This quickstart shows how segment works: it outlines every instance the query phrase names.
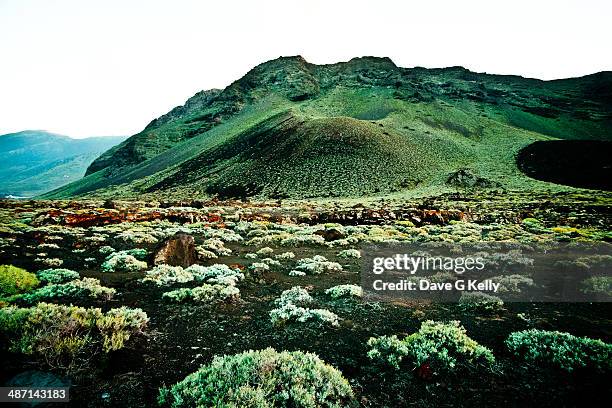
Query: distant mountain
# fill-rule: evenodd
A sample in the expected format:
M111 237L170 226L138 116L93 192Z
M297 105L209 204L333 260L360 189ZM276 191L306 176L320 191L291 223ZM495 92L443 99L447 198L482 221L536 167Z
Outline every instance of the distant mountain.
M261 64L224 89L199 92L181 106L154 120L142 131L102 154L88 168L86 177L50 193L44 197L95 196L140 197L144 194L182 198L213 196L291 198L381 195L419 189L493 188L538 189L551 186L522 173L521 168L535 168L527 163L517 164L516 158L521 150L537 141L566 140L598 140L608 147L612 136L612 72L603 72L579 78L545 81L514 76L476 73L461 67L434 69L397 67L389 58L364 57L337 64L314 65L299 57L284 57Z
M82 139L75 139L65 136L37 130L27 130L22 132L0 135L0 197L12 196L23 197L31 197L54 189L83 177L88 166L103 152L123 141L127 137L94 137Z

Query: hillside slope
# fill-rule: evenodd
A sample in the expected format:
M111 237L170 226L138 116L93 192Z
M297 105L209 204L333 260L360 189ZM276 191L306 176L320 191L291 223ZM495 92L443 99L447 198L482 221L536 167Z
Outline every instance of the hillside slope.
M285 57L261 64L223 90L203 91L189 99L186 104L151 122L145 129L104 154L92 163L85 178L44 196L52 198L80 195L151 196L294 197L356 196L389 193L454 184L454 173L465 172L482 181L477 185L513 188L541 188L549 185L524 176L517 167L515 157L522 148L536 141L561 139L576 140L612 140L612 73L604 72L580 78L549 81L475 73L460 67L433 69L397 67L389 58L366 57L332 65L313 65L298 57Z
M14 196L27 197L47 192L63 185L82 178L87 167L103 152L125 139L125 137L97 137L82 139L74 139L64 136L42 131L29 130L0 136L0 196Z

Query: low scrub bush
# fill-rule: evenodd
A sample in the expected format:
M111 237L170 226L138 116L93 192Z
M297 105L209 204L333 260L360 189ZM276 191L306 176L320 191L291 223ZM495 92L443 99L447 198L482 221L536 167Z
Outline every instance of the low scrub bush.
M326 272L333 272L342 271L342 266L336 262L332 262L328 261L324 256L316 255L311 258L306 258L298 260L297 264L294 270L298 271L303 272L310 275L319 274Z
M193 288L183 288L167 292L162 295L162 298L176 302L182 302L190 300L198 302L209 303L219 301L237 299L240 293L239 289L232 285L228 285L216 284L212 285L208 284L202 284L204 285Z
M340 251L337 256L341 258L347 259L350 258L361 258L361 254L359 250L353 249L349 249L341 251Z
M471 312L494 313L503 309L504 303L499 297L480 292L463 292L459 300L459 306L462 310Z
M240 270L231 268L224 264L215 264L210 266L192 265L184 269L179 266L159 265L147 272L145 277L141 280L144 282L152 282L160 286L178 283L184 283L194 281L202 282L211 284L234 285L245 278L244 274Z
M278 352L271 348L258 351L249 351L230 356L215 357L213 361L171 387L160 389L158 401L162 405L174 408L191 407L225 407L229 408L248 407L282 407L301 408L322 407L337 408L350 406L354 400L353 392L348 382L338 370L322 361L314 354L297 351L291 352Z
M185 271L181 266L158 265L146 272L145 276L142 280L142 282L152 282L159 286L177 283L186 283L194 280L194 276L192 273Z
M35 274L29 272L24 269L9 265L0 265L0 296L10 296L30 291L38 285L39 281Z
M80 278L79 273L75 271L67 269L44 269L46 270L41 270L36 273L37 278L42 282L55 284L59 284L68 282Z
M138 272L147 269L148 266L146 262L141 260L146 258L147 254L147 251L143 249L134 249L130 250L115 252L107 256L101 267L102 272L112 273L115 272Z
M270 311L270 317L271 321L274 325L279 326L289 323L302 323L309 322L321 324L328 324L334 326L339 326L339 317L334 313L325 309L317 309L306 307L315 301L306 290L297 286L283 292L279 298L274 302L278 307Z
M545 364L560 368L568 372L581 368L585 368L608 372L612 370L612 345L599 340L574 336L569 333L531 329L510 334L505 343L512 354L529 364L539 365Z
M456 320L447 323L430 321L422 322L420 330L400 340L395 336L384 336L376 338L370 338L368 342L370 349L368 356L373 361L399 369L401 364L407 364L410 369L416 369L425 364L429 365L434 372L450 372L460 368L467 368L482 367L491 368L495 360L491 350L479 344L474 340L467 336L465 329Z
M505 293L514 294L521 293L523 289L535 286L533 279L523 275L515 274L510 275L498 276L491 278L491 281L495 282L500 284L499 289L499 293Z
M612 277L608 276L593 276L586 279L581 282L581 292L588 294L600 294L608 296L612 296Z
M341 285L335 286L326 290L325 293L333 299L348 298L355 298L355 297L359 298L363 296L363 291L361 287L356 285L350 284Z
M148 317L142 310L125 308L112 309L106 313L97 308L89 308L41 303L29 308L20 308L13 306L0 308L0 332L7 340L10 351L33 356L51 367L72 371L85 368L90 360L98 353L121 349L132 336L143 332L148 322Z
M99 280L94 278L83 278L60 284L50 284L37 289L29 293L21 295L19 298L29 303L33 303L55 299L72 299L86 297L97 299L108 300L112 298L116 292L115 289L106 287L101 285Z

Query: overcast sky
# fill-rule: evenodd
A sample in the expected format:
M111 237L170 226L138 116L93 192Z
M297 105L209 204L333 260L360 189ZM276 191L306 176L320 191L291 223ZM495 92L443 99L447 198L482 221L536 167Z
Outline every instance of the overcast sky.
M475 71L551 79L578 76L612 69L612 0L602 0L418 1L382 0L369 1L297 0L140 1L120 0L89 1L83 0L0 0L0 134L27 129L43 129L76 137L100 135L130 135L142 130L150 120L181 104L199 90L225 87L259 63L281 56L300 54L312 63L331 63L365 55L388 56L399 66L443 67L461 65Z

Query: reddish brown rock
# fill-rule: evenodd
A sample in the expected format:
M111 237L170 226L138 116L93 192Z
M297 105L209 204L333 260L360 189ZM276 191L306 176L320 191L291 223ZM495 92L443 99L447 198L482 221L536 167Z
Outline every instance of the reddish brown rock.
M179 233L172 237L162 243L155 253L154 260L155 265L165 264L175 266L187 267L196 263L197 259L195 248L195 242L193 237L186 234Z

